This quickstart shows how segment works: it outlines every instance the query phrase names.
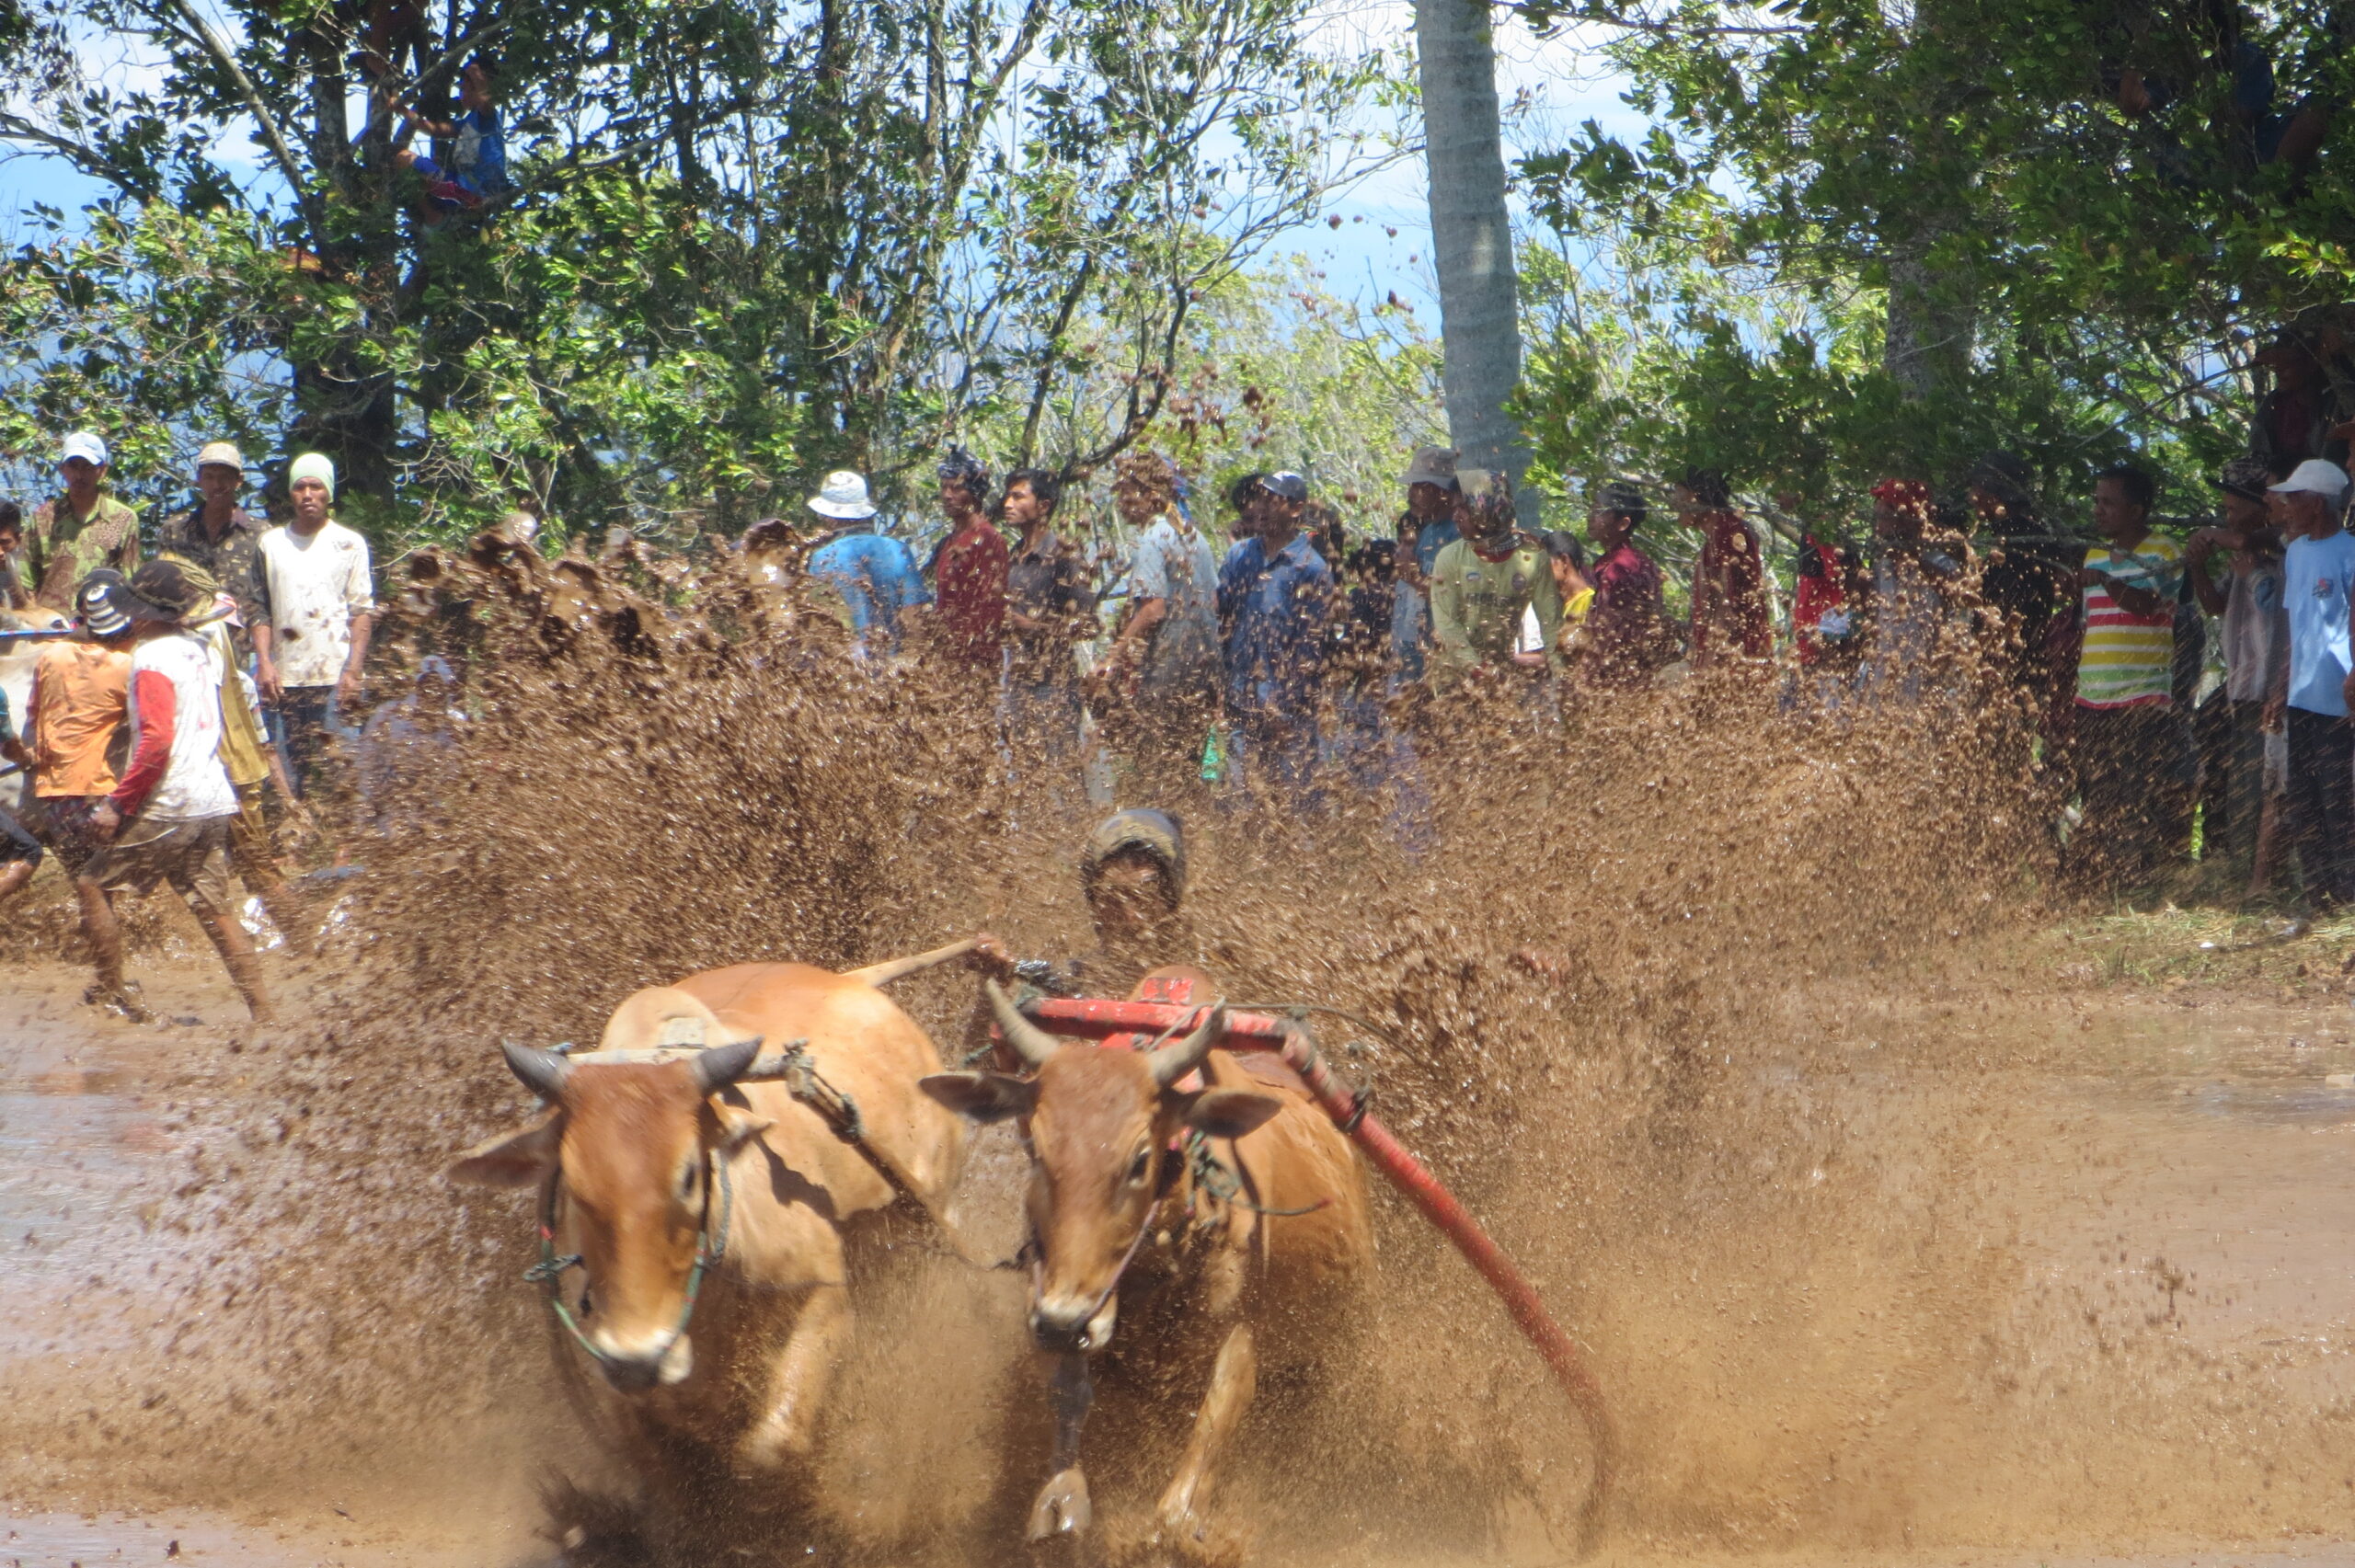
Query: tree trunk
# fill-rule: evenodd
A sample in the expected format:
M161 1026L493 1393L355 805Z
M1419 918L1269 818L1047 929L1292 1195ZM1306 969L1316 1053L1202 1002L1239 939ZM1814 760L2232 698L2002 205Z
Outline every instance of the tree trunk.
M1883 367L1909 402L1924 402L1941 389L1958 386L1966 375L1975 338L1976 310L1966 278L1936 274L1923 254L1930 241L1920 236L1909 241L1890 264Z
M1508 211L1490 10L1488 0L1416 0L1415 18L1426 133L1430 206L1441 303L1445 398L1452 436L1465 467L1501 468L1511 475L1523 526L1536 525L1535 498L1522 483L1530 457L1522 433L1503 407L1521 379L1521 349L1515 265Z

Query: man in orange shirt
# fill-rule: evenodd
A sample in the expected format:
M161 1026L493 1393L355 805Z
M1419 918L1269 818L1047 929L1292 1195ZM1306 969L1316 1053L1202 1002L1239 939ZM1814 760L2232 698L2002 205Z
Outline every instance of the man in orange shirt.
M76 872L98 846L90 830L90 816L117 786L118 740L127 715L132 621L128 587L120 573L103 568L87 575L74 596L82 636L45 646L36 662L24 736L33 761L33 826L70 873Z

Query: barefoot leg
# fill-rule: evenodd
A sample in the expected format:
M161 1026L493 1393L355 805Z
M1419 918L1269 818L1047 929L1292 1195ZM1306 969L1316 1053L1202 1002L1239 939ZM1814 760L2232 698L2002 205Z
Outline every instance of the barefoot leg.
M1176 1546L1196 1539L1201 1528L1196 1508L1208 1491L1213 1470L1256 1394L1256 1352L1250 1327L1239 1323L1231 1330L1217 1356L1210 1385L1199 1412L1179 1470L1162 1497L1155 1515L1162 1543Z

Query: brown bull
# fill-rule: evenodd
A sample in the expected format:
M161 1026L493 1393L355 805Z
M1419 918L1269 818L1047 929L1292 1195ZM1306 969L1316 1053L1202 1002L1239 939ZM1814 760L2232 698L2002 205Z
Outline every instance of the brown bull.
M919 1079L941 1065L929 1037L874 986L909 970L910 960L844 975L796 964L749 964L702 973L628 997L608 1022L596 1054L575 1058L509 1046L513 1072L547 1103L547 1113L529 1129L473 1150L451 1167L454 1179L497 1185L544 1185L548 1207L563 1198L557 1249L578 1253L585 1283L574 1318L577 1340L638 1423L705 1441L742 1466L773 1470L810 1453L829 1381L851 1330L844 1230L894 1202L894 1182L936 1213L959 1175L964 1150L964 1125L916 1091ZM800 1040L820 1078L855 1103L868 1148L892 1176L890 1180L779 1082L744 1081L764 1042L774 1051Z
M1126 1297L1150 1307L1142 1342L1115 1358L1121 1386L1148 1397L1174 1366L1217 1346L1180 1465L1160 1497L1154 1523L1162 1545L1188 1551L1203 1540L1202 1509L1215 1468L1256 1393L1260 1346L1289 1360L1313 1360L1315 1336L1343 1308L1373 1262L1373 1239L1363 1172L1353 1148L1281 1062L1214 1050L1224 1012L1216 1008L1189 1038L1145 1052L1058 1041L1027 1020L993 982L989 993L1005 1038L1036 1074L946 1073L923 1080L925 1093L980 1121L1020 1118L1033 1160L1028 1199L1035 1268L1029 1322L1037 1345L1054 1356L1055 1448L1051 1477L1030 1509L1032 1539L1087 1529L1093 1516L1078 1444L1095 1391L1088 1361L1108 1350ZM1159 970L1155 975L1190 978L1206 995L1210 981L1197 971Z

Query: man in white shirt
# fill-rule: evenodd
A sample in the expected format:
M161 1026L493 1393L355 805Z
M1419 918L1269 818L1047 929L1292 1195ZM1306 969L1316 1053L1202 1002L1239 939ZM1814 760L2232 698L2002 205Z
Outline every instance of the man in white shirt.
M1201 759L1218 708L1222 671L1217 604L1217 563L1211 545L1179 504L1176 470L1158 454L1144 453L1123 459L1113 494L1122 520L1138 532L1131 581L1132 612L1114 641L1105 679L1109 694L1132 706L1131 744L1140 799L1158 808L1174 810L1200 797Z
M240 804L221 754L224 720L220 689L224 674L217 645L199 628L214 609L218 585L201 569L166 557L147 564L132 578L127 596L135 624L127 722L133 738L132 752L113 791L92 812L88 830L100 847L76 874L75 882L97 978L88 998L136 1020L147 1016L139 997L123 984L121 931L109 896L118 890L147 891L167 880L196 916L257 1022L271 1016L257 959L235 912L227 887L229 834Z
M333 740L351 735L341 715L357 704L374 610L369 553L364 538L330 518L336 471L327 457L313 452L297 457L288 470L293 521L266 532L260 542L254 576L259 612L252 630L260 692L279 715L283 752L298 789L308 792Z

